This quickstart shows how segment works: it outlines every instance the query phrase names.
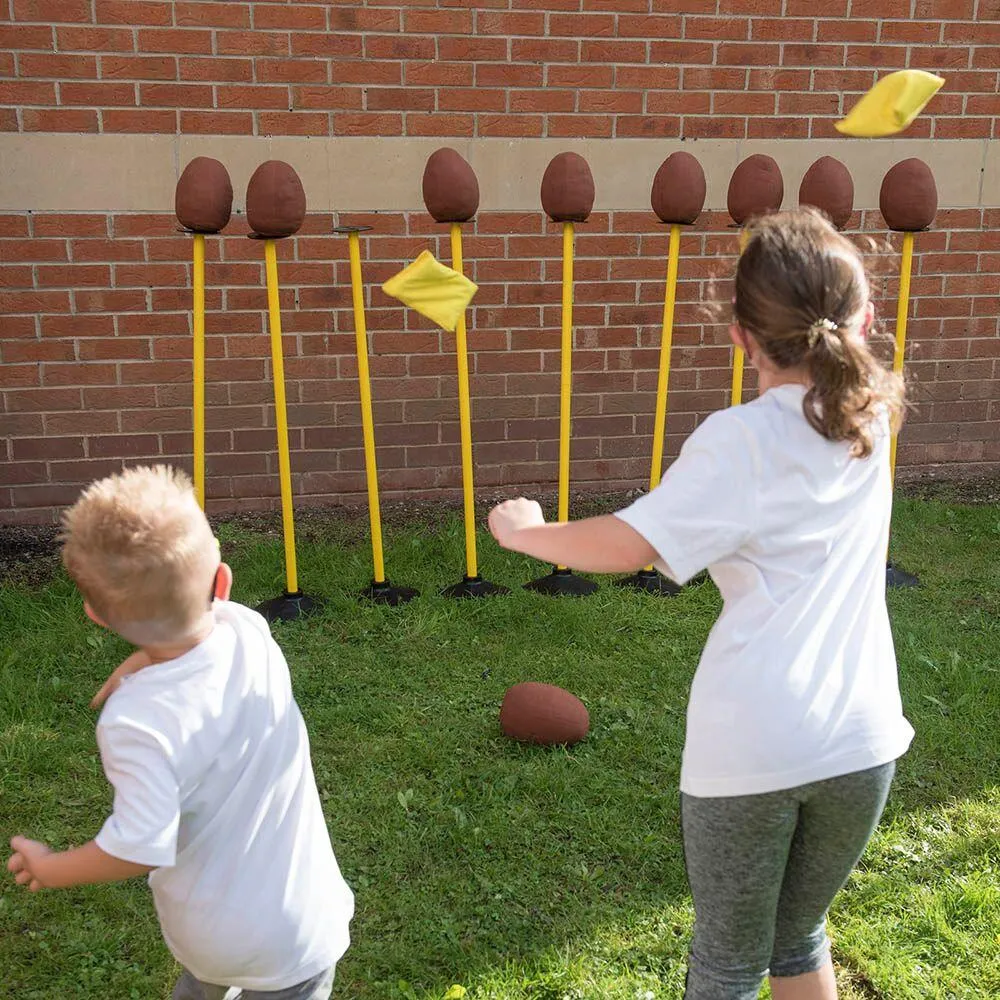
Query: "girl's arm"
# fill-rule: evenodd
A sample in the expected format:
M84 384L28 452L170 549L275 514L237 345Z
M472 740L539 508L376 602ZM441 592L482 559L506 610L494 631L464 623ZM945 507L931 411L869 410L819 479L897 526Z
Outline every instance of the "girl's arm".
M604 573L630 573L653 563L658 556L650 544L628 524L613 515L607 515L571 522L546 524L539 503L523 498L503 502L489 513L489 528L501 547L529 555L542 561L585 572Z

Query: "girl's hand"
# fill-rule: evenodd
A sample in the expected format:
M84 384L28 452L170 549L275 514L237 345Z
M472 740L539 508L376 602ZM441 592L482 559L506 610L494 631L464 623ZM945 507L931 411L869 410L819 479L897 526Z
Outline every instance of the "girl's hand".
M495 539L502 547L511 548L511 544L516 533L524 529L545 525L543 513L539 503L522 497L514 500L505 501L491 510L488 520L489 528Z
M133 653L116 668L91 701L91 708L95 709L100 707L103 703L119 686L123 678L133 674L150 665L152 661L146 652L140 649Z
M13 853L8 862L8 870L15 875L16 882L27 887L29 891L36 892L46 886L39 872L41 860L52 853L50 848L45 844L15 835L9 842Z

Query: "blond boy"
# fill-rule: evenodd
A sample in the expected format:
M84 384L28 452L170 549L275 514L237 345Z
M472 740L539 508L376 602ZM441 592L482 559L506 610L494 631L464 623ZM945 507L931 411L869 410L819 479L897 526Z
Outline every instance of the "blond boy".
M95 705L107 699L96 729L105 774L115 790L113 812L95 838L82 847L58 853L23 837L12 837L9 870L31 891L118 880L148 874L164 939L184 971L174 990L174 1000L219 1000L236 992L247 1000L325 1000L331 992L335 964L348 947L354 897L339 872L324 820L310 762L308 736L292 694L287 663L260 615L228 600L233 579L185 475L162 466L131 469L91 485L64 517L63 563L83 594L85 613L138 647L100 690Z

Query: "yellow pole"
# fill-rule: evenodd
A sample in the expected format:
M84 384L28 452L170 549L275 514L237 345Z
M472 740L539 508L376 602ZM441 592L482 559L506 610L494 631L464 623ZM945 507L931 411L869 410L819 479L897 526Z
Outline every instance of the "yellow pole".
M732 382L731 389L731 406L739 405L742 399L744 358L744 350L738 346L734 346ZM741 254L749 240L749 232L743 228L740 233L739 242Z
M574 226L572 222L563 222L562 314L560 405L559 483L558 520L565 523L569 517L569 495L571 416L572 356L573 343L572 326L573 288Z
M465 315L464 311L456 326L456 340L462 467L466 552L466 576L472 580L478 576L475 528L475 514L470 396ZM461 226L453 222L450 227L452 268L460 274L463 270Z
M205 234L195 233L193 247L193 470L196 495L201 508L205 509L205 245Z
M667 406L667 399L671 354L673 322L676 298L676 289L681 228L679 224L671 224L670 234L664 307L663 314L657 395L653 434L653 450L650 477L650 490L655 489L661 480ZM650 572L655 568L650 565L644 568Z
M366 326L364 308L360 256L360 241L358 232L350 232L348 236L352 290L364 444L375 583L380 584L385 583L385 575L375 446Z
M282 343L282 336L276 250L275 240L268 238L265 242L266 274L274 390L284 542L286 579L286 589L289 594L297 594L298 589L292 499L291 478Z
M901 374L904 366L905 348L914 239L914 232L905 232L903 238L902 253L900 269L900 283L897 306L896 330L893 369L896 374ZM890 463L891 477L894 481L898 435L898 427L894 427L892 433L890 447Z

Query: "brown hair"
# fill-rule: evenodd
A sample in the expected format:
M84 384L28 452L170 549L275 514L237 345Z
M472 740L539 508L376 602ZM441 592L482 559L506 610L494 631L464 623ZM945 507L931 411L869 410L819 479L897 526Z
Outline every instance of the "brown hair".
M808 207L761 217L752 224L749 241L738 262L735 283L734 322L752 336L765 355L780 368L804 367L812 383L802 405L809 424L830 441L851 441L853 455L866 458L873 450L872 422L883 407L895 423L902 414L904 392L901 378L884 368L864 339L870 291L861 255L857 247L837 231L821 213Z

